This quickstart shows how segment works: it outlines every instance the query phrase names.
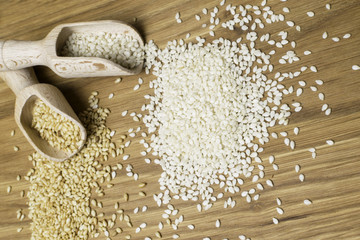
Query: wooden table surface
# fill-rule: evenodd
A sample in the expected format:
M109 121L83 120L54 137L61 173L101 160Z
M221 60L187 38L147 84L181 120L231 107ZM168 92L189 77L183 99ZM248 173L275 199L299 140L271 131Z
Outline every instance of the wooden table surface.
M265 146L264 156L275 155L279 170L275 172L266 160L266 175L272 177L276 187L266 189L260 193L260 200L249 204L237 194L232 197L238 202L234 208L223 209L224 200L233 195L228 193L208 211L199 213L194 202L172 201L186 218L177 231L166 225L161 232L164 239L171 239L173 234L178 233L181 239L202 239L207 236L213 239L237 239L241 233L252 239L360 239L360 71L352 71L352 65L360 64L360 0L308 0L283 2L279 0L271 0L268 4L277 13L281 13L284 6L291 8L286 17L302 27L300 32L287 26L284 22L270 25L258 31L259 36L267 32L274 35L283 30L289 31L289 40L297 41L296 51L302 60L297 63L285 66L275 63L275 71L296 71L302 66L317 65L318 73L307 71L298 78L284 80L284 85L298 87L297 81L304 80L308 82L303 95L298 98L293 94L285 97L284 102L291 103L295 98L302 102L303 108L302 112L291 114L289 125L273 127L270 132L288 131L291 139L296 140L296 149L292 151L284 145L283 138L273 139ZM79 1L42 0L28 1L16 0L2 1L0 9L0 39L36 40L41 39L58 24L69 22L110 19L124 21L132 24L139 30L146 41L153 39L161 48L170 40L184 38L187 32L191 33L190 42L199 34L211 40L207 29L201 27L201 23L208 23L209 19L200 13L203 7L211 9L221 1L211 0L192 1L188 0L155 0ZM31 167L27 157L33 150L20 132L13 119L15 96L4 83L0 80L0 144L2 152L0 156L0 239L29 239L31 234L29 229L30 221L27 217L22 222L16 219L16 210L20 208L27 209L26 198L20 197L20 191L28 189L29 183L24 180L16 181L17 174L24 176ZM88 97L93 90L99 91L100 105L109 108L112 112L108 120L108 126L120 133L126 133L130 127L145 126L135 122L129 117L121 117L121 112L125 110L140 112L141 105L145 103L144 95L151 92L147 84L154 76L143 73L137 76L124 77L122 83L114 85L115 77L71 79L62 79L45 67L39 66L34 68L40 82L53 84L63 92L77 113L86 108ZM122 223L125 231L112 239L124 239L125 235L130 233L133 239L143 239L146 235L154 239L159 221L165 222L161 215L166 207L156 207L152 195L160 192L157 181L161 173L160 166L145 164L140 154L141 146L135 141L128 150L131 155L130 162L140 174L140 179L136 182L125 176L124 170L114 181L115 187L107 191L102 200L105 205L104 211L108 215L113 212L113 205L117 200L131 216L135 226L143 222L148 222L147 228L137 234ZM233 39L246 34L241 31L228 32L219 28L215 35ZM316 79L322 79L324 83L316 93L308 89ZM138 196L138 182L147 182L146 197ZM294 169L295 164L299 164L306 180L301 184ZM276 214L276 197L282 198L284 215ZM146 213L132 214L134 207L146 205L150 208ZM332 108L331 116L326 116L320 109L325 102ZM235 1L226 0L226 4L253 3L260 6L261 1ZM146 80L138 92L133 90L139 76ZM267 52L273 49L281 51L270 45L260 43L259 48ZM308 150L311 146L317 148L317 156L314 160ZM183 23L177 24L174 16L179 10ZM228 17L223 6L219 15L222 20ZM122 197L125 192L130 193L130 201L125 203ZM308 197L314 204L306 207L302 201ZM325 101L320 101L316 95L320 92L325 93ZM300 133L297 137L292 132L294 127L300 127ZM277 217L281 222L277 225L272 224L272 217ZM334 140L336 145L330 146L324 142L328 139ZM216 218L222 221L221 228L215 228ZM307 11L315 11L315 16L311 18L306 15ZM194 14L203 16L200 22L195 21ZM187 228L187 224L194 224L196 228L192 231ZM341 39L345 33L351 33L350 39ZM340 43L332 41L331 37L341 37ZM6 187L12 185L12 193L6 194ZM304 56L304 50L312 50L312 55ZM329 39L322 39L322 35L327 30ZM254 184L246 183L243 189L249 189ZM111 164L123 160L110 158ZM325 8L326 3L331 3L331 11ZM110 93L115 93L114 99L107 99ZM14 153L13 146L18 146L21 150ZM14 128L17 133L11 138L10 133ZM20 234L16 230L20 227L24 228ZM98 239L105 239L103 235Z

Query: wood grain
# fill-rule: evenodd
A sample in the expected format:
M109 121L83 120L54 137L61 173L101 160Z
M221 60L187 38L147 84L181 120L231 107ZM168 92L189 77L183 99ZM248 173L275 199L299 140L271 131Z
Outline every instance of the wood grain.
M297 80L306 80L308 84L303 95L298 99L304 107L302 111L292 115L288 127L274 127L271 131L288 131L291 139L296 140L296 149L292 152L284 144L282 139L273 139L265 146L264 159L273 154L281 170L276 171L265 161L266 175L274 180L275 187L262 190L260 200L249 204L239 196L232 196L238 203L233 209L223 209L223 201L218 201L209 211L198 213L193 202L173 201L175 205L186 218L177 231L167 226L161 231L164 239L171 239L174 233L178 233L182 239L200 239L207 237L214 239L238 239L238 235L243 234L253 239L360 239L360 173L360 71L351 71L351 65L360 64L360 14L360 2L356 0L313 1L309 0L283 2L273 0L268 3L275 12L280 12L285 5L292 11L286 17L302 27L300 32L290 28L284 23L271 25L258 31L259 36L268 32L274 35L285 28L289 33L289 38L297 43L296 52L302 57L300 62L290 65L274 67L281 71L296 71L302 66L317 65L318 73L305 72L299 79L286 79L284 85L297 87ZM221 1L160 0L78 1L39 0L33 1L14 0L1 2L0 15L0 38L32 41L41 39L58 24L80 21L88 21L108 19L124 21L134 25L140 32L146 41L152 39L162 48L168 41L185 37L186 33L191 32L190 42L200 33L210 40L206 29L200 27L202 23L208 22L208 17L203 16L200 22L195 21L194 14L200 14L203 7L212 8ZM0 143L2 151L0 158L0 239L30 239L29 218L21 222L16 219L16 209L27 209L26 198L20 198L20 191L29 189L28 181L15 181L18 174L24 176L31 167L27 157L33 150L21 134L14 121L14 108L15 96L2 80L0 86ZM39 81L55 85L62 91L77 113L87 107L87 98L94 89L100 92L101 105L112 110L107 125L119 133L125 133L129 128L138 126L130 117L120 117L123 110L140 112L140 106L146 102L142 95L152 92L146 85L154 77L150 75L126 76L118 86L114 84L115 77L62 79L45 67L35 67ZM106 195L101 198L105 205L104 212L108 215L113 212L113 206L116 201L132 216L134 226L147 221L148 227L138 234L121 223L116 224L124 227L125 232L112 239L122 239L129 232L133 239L144 239L145 235L157 239L154 235L159 221L164 221L161 216L165 207L158 208L151 195L160 192L157 181L161 172L158 166L145 164L139 153L141 148L137 137L128 151L131 156L130 162L141 176L136 183L123 172L114 180L115 188L106 191ZM324 79L324 85L319 87L319 91L325 93L325 102L331 106L332 114L326 117L320 109L323 104L309 88L316 79ZM238 30L230 33L219 29L215 35L233 39L246 34ZM276 213L276 196L283 200L284 215L280 216ZM301 171L307 178L302 184L293 168L297 164L301 164ZM138 182L146 181L146 197L138 196ZM145 205L150 207L146 213L132 214L133 208ZM132 90L139 76L146 81L137 92ZM346 33L352 33L351 38L334 43L330 37L342 37ZM309 147L316 147L318 156L313 160L308 151ZM177 25L174 14L179 11L184 22ZM250 0L234 1L227 0L227 4L254 3ZM268 51L274 47L259 43L260 50ZM126 192L130 194L130 202L124 202L121 195ZM302 204L305 198L311 199L314 203L308 207ZM222 7L219 15L221 19L229 17ZM219 229L214 228L216 219L221 219L222 225ZM324 142L328 139L334 139L335 145L330 147ZM290 103L296 98L290 94L283 101ZM315 11L315 17L307 18L306 11ZM300 134L294 137L293 130L297 125L300 129ZM281 222L275 226L271 220L275 215ZM325 40L320 37L325 30L330 38ZM312 50L312 55L302 56L304 50ZM197 227L192 231L186 228L189 223ZM6 187L12 185L12 193L6 194ZM326 10L325 3L331 3L331 10ZM114 99L107 99L110 93L115 93ZM19 146L20 152L14 152L13 146ZM247 183L242 189L248 189L253 184ZM9 137L12 129L16 130L15 136ZM15 231L20 227L24 228L20 234ZM122 160L110 159L111 164ZM232 195L226 194L224 199ZM279 54L285 51L280 49Z

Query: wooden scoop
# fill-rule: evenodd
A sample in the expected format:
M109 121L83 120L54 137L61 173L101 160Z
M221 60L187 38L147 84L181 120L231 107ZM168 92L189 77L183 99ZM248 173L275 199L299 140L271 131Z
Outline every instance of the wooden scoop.
M64 78L89 77L132 75L142 71L143 63L132 69L125 68L118 64L104 58L92 57L71 57L59 56L62 49L69 36L73 33L91 33L106 32L130 35L139 42L140 46L144 45L142 38L134 28L123 22L119 21L103 20L104 21L81 22L57 25L44 39L37 41L0 40L0 71L16 70L37 65L45 65L52 69L55 73Z
M32 68L29 68L20 70L4 72L0 72L0 78L2 78L16 95L15 112L15 120L22 132L34 149L44 156L45 158L57 161L63 161L69 158L78 152L83 146L87 136L86 131L79 119L59 89L49 84L42 84L37 81L35 74ZM53 148L47 141L41 138L38 131L32 127L32 112L36 99L41 99L46 105L59 114L71 121L80 128L80 137L81 141L76 151L70 153L65 151Z

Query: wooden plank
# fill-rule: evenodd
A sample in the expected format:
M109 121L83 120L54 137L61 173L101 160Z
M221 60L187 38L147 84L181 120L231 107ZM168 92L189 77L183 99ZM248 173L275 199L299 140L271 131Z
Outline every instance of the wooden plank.
M275 13L280 13L285 5L292 11L286 17L302 27L300 33L284 23L271 25L257 31L259 36L268 32L274 35L284 29L289 32L289 38L297 43L295 51L301 56L301 61L287 66L274 65L280 71L297 71L302 66L317 65L318 73L305 72L300 78L286 79L283 85L298 87L298 80L307 80L304 94L299 99L304 107L302 111L292 115L288 126L276 126L271 131L287 131L296 142L296 149L292 152L283 143L283 138L273 139L265 146L264 159L274 154L280 171L274 171L268 162L264 162L267 176L273 176L275 187L262 191L259 201L248 204L238 195L227 194L206 212L197 212L194 202L174 201L175 205L186 218L177 231L166 225L161 232L164 239L170 239L175 232L183 239L201 239L208 236L214 239L238 239L238 235L243 234L253 239L359 239L360 233L359 175L360 165L360 91L359 71L352 71L351 66L360 63L359 41L360 37L360 2L356 0L305 1L268 1ZM209 29L200 27L210 19L201 13L203 7L211 9L220 2L215 0L199 1L162 0L152 1L141 0L103 1L22 1L2 1L0 11L0 39L37 40L43 38L54 27L60 23L106 19L122 20L132 24L139 29L146 41L153 39L159 47L164 47L169 40L184 38L187 32L191 33L190 41L194 41L197 35L205 36L208 40L214 39L207 35ZM31 165L27 158L33 151L15 124L13 114L15 98L4 82L0 80L0 144L2 151L0 158L0 239L29 239L31 234L29 229L30 221L27 217L22 222L16 219L16 210L21 208L27 213L26 197L20 198L20 190L28 191L29 183L23 180L16 182L16 175L25 176ZM119 85L114 84L115 77L72 79L62 79L46 68L40 66L35 68L39 81L53 84L61 89L77 113L87 107L87 98L92 91L99 90L100 104L111 109L108 126L119 134L138 125L129 117L120 117L123 110L139 112L145 101L144 94L153 92L146 86L155 77L144 73L137 76L124 77ZM144 239L145 235L156 239L154 234L158 229L157 225L159 221L165 222L161 215L165 207L158 208L151 195L160 192L157 180L162 172L159 166L145 164L139 153L142 149L136 137L128 151L131 156L129 161L140 174L140 180L136 182L125 176L124 169L113 182L115 186L112 190L106 189L106 196L101 198L106 216L113 214L113 206L116 201L132 216L134 226L147 221L147 228L137 234L122 223L117 223L126 231L112 239L124 239L125 234L131 234L134 239ZM239 30L228 32L220 27L214 34L235 40L239 36L245 38L245 33ZM238 202L233 209L223 209L223 201L231 196ZM276 212L276 197L282 198L285 214L280 216ZM138 197L138 184L143 181L147 182L146 197ZM315 94L308 88L317 79L322 79L324 83ZM301 164L301 173L305 174L305 182L301 183L293 168L297 164ZM332 107L332 114L326 117L320 107L326 102ZM149 208L146 213L132 214L133 208L145 205ZM132 90L139 76L146 82L137 92ZM351 37L336 43L330 39L335 36L341 37L346 33L352 33ZM251 0L237 1L226 0L226 4L256 4ZM267 52L275 47L259 42L259 49ZM230 18L223 6L218 16L222 19ZM316 146L318 156L313 160L308 150ZM184 23L176 24L175 13L180 12ZM321 91L325 94L325 102L319 101L316 94ZM130 194L130 202L124 202L121 196L126 192ZM290 103L297 98L293 95L285 97L284 101ZM330 147L324 142L328 139L334 139L335 145ZM295 137L292 131L298 125L301 134ZM313 204L309 206L302 204L305 198L311 199ZM281 222L277 225L272 224L272 217L277 217ZM306 11L314 11L315 15L312 19L306 15ZM216 219L221 219L221 228L215 228ZM325 40L321 37L324 31L328 32L329 38ZM6 194L6 187L12 185L12 193ZM306 50L311 50L312 54L308 56L301 54ZM197 227L192 231L187 228L188 223ZM202 15L199 23L195 19L194 14ZM325 5L329 1L332 10L326 10ZM16 129L16 135L10 138L10 131ZM20 152L14 152L13 146L20 146ZM248 189L253 185L248 182L242 189ZM107 99L110 92L115 94L114 99ZM20 234L15 231L18 227L24 228ZM110 159L110 164L122 160ZM283 53L285 49L277 49L278 54ZM103 235L98 239L105 239Z

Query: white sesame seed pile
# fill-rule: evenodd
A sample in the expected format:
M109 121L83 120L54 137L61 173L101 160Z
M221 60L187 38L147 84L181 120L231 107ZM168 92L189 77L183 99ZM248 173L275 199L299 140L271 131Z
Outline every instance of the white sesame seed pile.
M169 203L172 198L186 200L203 201L196 205L198 211L208 210L222 195L215 195L213 185L219 185L222 192L239 193L248 203L259 200L260 195L254 187L248 191L241 191L239 186L249 179L255 184L258 190L277 186L272 179L264 179L265 171L260 154L263 150L263 145L269 141L268 127L278 125L287 125L290 114L291 106L282 103L283 96L291 94L301 97L308 89L315 93L322 84L324 80L314 80L316 85L309 86L305 80L298 80L300 87L292 86L287 88L281 82L287 79L297 78L305 71L317 73L319 69L314 65L301 67L297 72L275 72L273 79L269 77L274 70L272 55L276 54L278 48L293 48L285 51L278 61L281 65L298 64L301 59L312 54L311 49L304 50L303 55L296 52L297 43L289 39L287 31L280 31L276 36L272 36L268 32L259 37L256 30L266 28L268 24L285 24L287 29L294 27L292 31L301 31L301 27L281 14L277 14L262 0L261 6L251 5L227 5L225 10L230 12L230 20L221 20L217 14L223 10L225 2L211 9L204 8L201 13L195 15L193 21L198 22L209 15L210 24L200 23L202 28L209 27L209 37L214 37L219 25L230 31L239 30L245 31L243 36L233 41L220 37L208 43L204 36L193 36L194 42L185 43L184 39L169 41L165 49L159 49L152 40L145 46L145 72L154 74L157 78L149 83L155 94L144 96L150 102L141 108L150 112L143 119L151 138L150 147L146 147L156 158L153 162L161 165L163 172L159 180L161 193L153 195L158 206ZM285 144L293 151L296 147L296 142L285 132L280 132ZM266 53L256 48L257 41L266 42L275 47ZM291 103L296 114L304 109L300 101ZM224 204L224 208L234 207L237 202L230 197ZM280 167L271 155L269 160L273 170L278 171ZM321 110L327 115L331 115L331 108L325 103ZM325 93L316 93L316 97L321 101L325 100ZM277 214L284 215L284 208L277 207ZM300 128L296 126L293 130L295 136L299 134ZM305 176L302 172L298 177L301 182L305 181ZM307 15L315 19L315 12L309 11ZM273 223L278 224L280 219L273 217ZM289 8L283 7L284 14L290 12ZM273 138L278 138L278 134L272 131ZM300 165L296 165L296 172L300 172ZM344 39L351 37L350 33L344 35ZM180 12L175 17L179 23ZM185 39L189 39L191 34L187 33ZM326 31L322 38L327 39ZM316 158L315 150L311 157ZM352 69L358 70L355 64Z
M72 33L67 40L62 50L61 54L62 56L77 57L98 57L107 59L112 61L126 68L130 69L134 68L143 62L143 51L138 41L129 35L114 33L109 33L103 32L101 33Z
M255 48L253 44L244 44L220 38L204 46L201 40L196 44L172 41L165 49L159 50L152 41L146 46L146 68L153 68L153 74L158 77L150 83L154 88L154 96L145 96L151 101L146 107L150 114L143 118L150 134L157 130L158 134L152 136L152 144L153 154L160 157L160 164L164 171L159 180L162 190L168 189L173 193L175 198L196 200L201 197L205 206L210 205L213 190L210 184L220 184L219 174L225 175L227 184L224 190L232 193L237 192L239 188L235 186L237 178L242 175L250 178L254 169L253 162L262 162L257 153L263 150L256 142L263 144L269 141L267 128L276 124L287 124L287 118L290 114L290 107L281 104L283 94L278 90L284 87L276 81L267 78L263 72L268 69L271 56ZM165 205L170 199L169 192L166 190L162 200ZM268 104L274 102L274 107Z

